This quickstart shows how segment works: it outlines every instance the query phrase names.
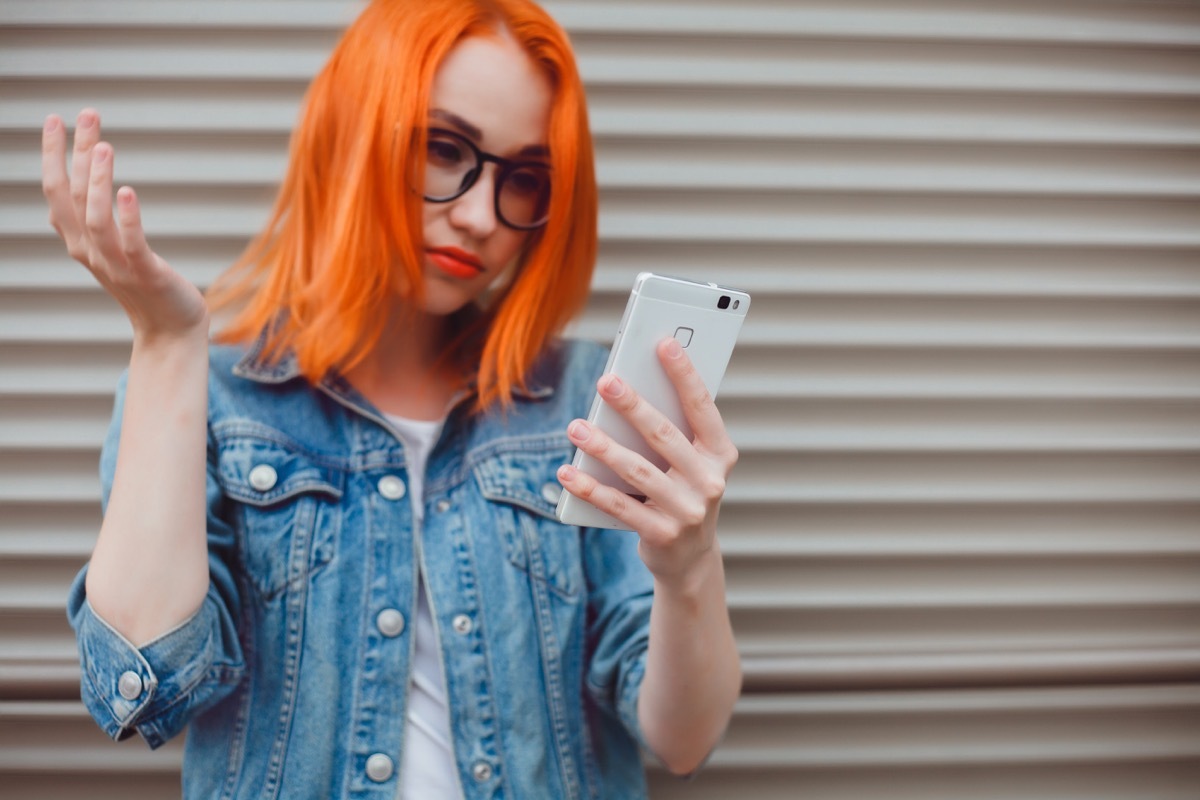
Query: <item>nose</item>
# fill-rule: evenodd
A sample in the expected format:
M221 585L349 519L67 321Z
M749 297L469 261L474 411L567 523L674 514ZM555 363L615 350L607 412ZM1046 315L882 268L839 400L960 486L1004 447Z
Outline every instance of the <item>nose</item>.
M465 231L474 239L483 239L495 230L498 224L495 211L496 172L497 168L494 164L484 164L481 172L475 183L463 195L450 202L449 219L452 225Z

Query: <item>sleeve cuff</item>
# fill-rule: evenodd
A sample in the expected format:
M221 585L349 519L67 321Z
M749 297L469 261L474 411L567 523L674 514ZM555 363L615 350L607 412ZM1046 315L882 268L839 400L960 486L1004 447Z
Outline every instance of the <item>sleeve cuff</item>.
M658 761L657 757L648 744L641 725L638 713L638 701L645 671L647 652L644 648L625 671L618 693L617 702L617 712L626 729L635 739L643 753Z
M182 702L204 678L213 659L212 620L207 619L209 604L205 603L188 619L139 649L98 615L85 599L76 621L81 663L81 697L89 712L106 734L118 742L138 731L152 748L158 748L186 726Z
M649 744L643 731L638 713L638 701L644 676L647 652L643 649L636 662L629 667L618 697L618 712L624 725L636 741L645 759L665 768L665 764ZM724 732L721 737L695 769L688 773L675 775L678 780L686 782L694 779L708 763L720 742L724 737Z

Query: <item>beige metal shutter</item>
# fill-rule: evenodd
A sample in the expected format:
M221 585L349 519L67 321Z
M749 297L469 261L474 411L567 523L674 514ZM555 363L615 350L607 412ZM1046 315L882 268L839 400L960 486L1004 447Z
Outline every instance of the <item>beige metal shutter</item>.
M998 2L567 0L547 4L573 33L588 80L603 183L602 255L593 305L578 331L607 339L636 271L651 269L742 286L756 301L720 402L743 455L722 516L731 609L746 670L746 692L726 741L698 780L684 785L654 772L655 798L1176 799L1200 797L1200 5L1193 2ZM200 284L212 279L264 220L299 97L357 2L3 0L0 19L0 797L119 798L177 796L178 743L152 754L136 741L112 746L85 716L77 699L77 662L62 608L67 583L89 552L98 524L96 462L116 376L128 355L128 324L54 239L39 195L38 133L44 114L97 106L117 153L118 178L139 187L155 247Z

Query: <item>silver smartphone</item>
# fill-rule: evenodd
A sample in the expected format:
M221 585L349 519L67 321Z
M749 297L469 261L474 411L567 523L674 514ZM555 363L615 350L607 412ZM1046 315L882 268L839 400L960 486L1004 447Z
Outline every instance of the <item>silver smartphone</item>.
M678 340L697 369L710 395L715 398L751 301L746 292L713 284L643 272L637 277L621 320L605 371L616 375L664 414L691 440L692 434L677 393L655 352L659 343L670 336ZM587 420L624 446L639 453L661 469L668 468L664 458L651 449L642 436L597 394ZM591 527L623 529L627 526L564 490L556 509L558 519L567 524ZM641 501L645 498L599 461L577 449L572 466Z

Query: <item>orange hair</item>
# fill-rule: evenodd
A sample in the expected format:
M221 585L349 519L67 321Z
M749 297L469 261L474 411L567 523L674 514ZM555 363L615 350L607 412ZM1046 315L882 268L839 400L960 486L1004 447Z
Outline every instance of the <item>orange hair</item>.
M510 34L544 70L554 90L548 135L552 181L548 223L532 235L524 258L509 285L499 292L471 331L462 331L457 344L473 343L463 363L476 365L478 407L511 404L513 388L522 387L537 355L585 304L596 254L598 202L585 96L567 34L531 0L373 0L344 34L328 62L310 85L291 144L288 168L268 223L239 259L207 292L212 311L234 310L217 341L246 343L266 331L266 358L274 359L291 350L305 378L315 385L331 370L348 370L363 359L379 341L396 298L419 300L422 286L423 197L408 189L411 174L423 175L424 133L434 72L451 49L466 36Z

